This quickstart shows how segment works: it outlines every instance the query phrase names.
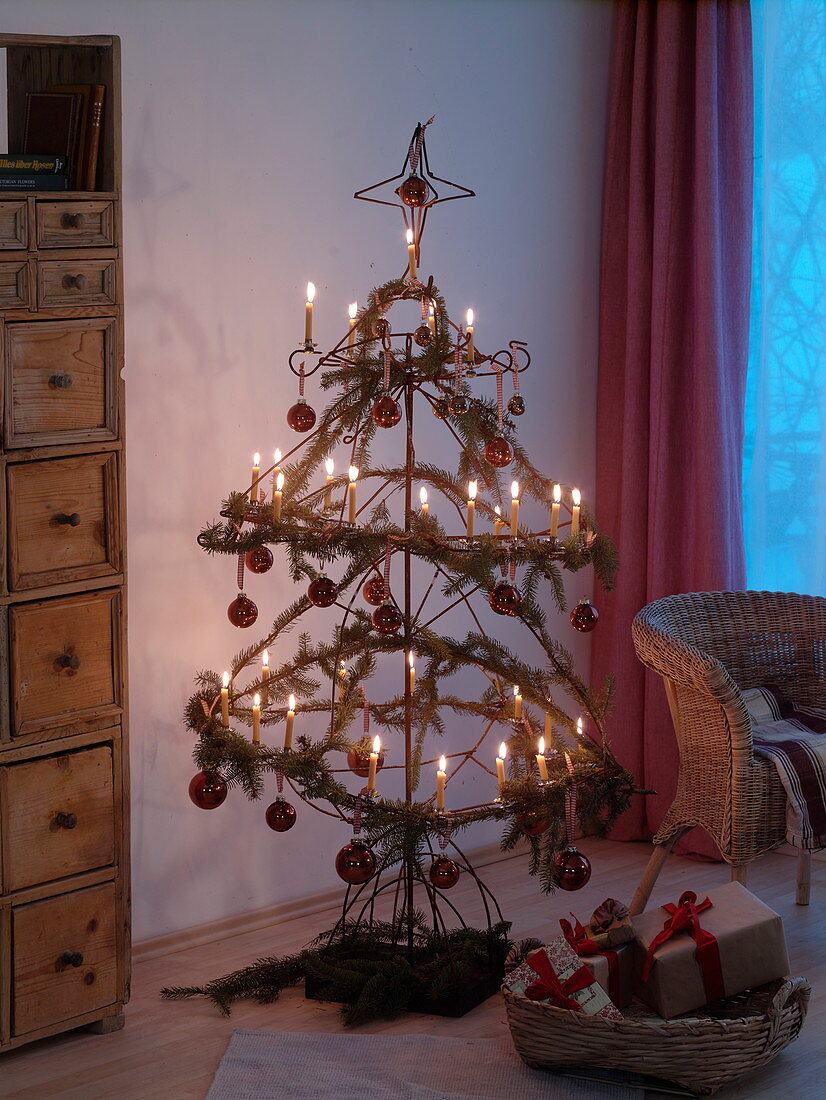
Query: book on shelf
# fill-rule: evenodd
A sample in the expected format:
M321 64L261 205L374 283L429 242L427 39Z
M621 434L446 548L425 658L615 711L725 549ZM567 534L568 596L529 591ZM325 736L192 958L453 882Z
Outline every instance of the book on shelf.
M5 154L0 167L0 173L21 170L28 175L68 173L70 186L77 190L95 190L98 166L105 86L96 84L56 85L45 92L27 94L23 146L20 153ZM10 168L8 162L28 159L39 167ZM34 153L38 149L54 150L54 155ZM43 189L57 189L53 183Z
M44 173L66 173L68 166L68 161L65 156L42 154L0 154L0 174L23 174L28 175Z
M103 85L86 84L82 85L55 85L50 90L56 93L76 95L80 98L80 117L75 156L71 168L72 187L79 190L94 190L96 181L103 102L105 90Z
M54 154L65 158L71 168L74 162L81 120L80 115L81 97L77 95L49 92L39 93L27 93L22 154L33 154L40 150L51 150Z
M37 174L17 173L5 173L0 173L0 191L33 190L67 190L69 186L69 176L64 173L41 173Z

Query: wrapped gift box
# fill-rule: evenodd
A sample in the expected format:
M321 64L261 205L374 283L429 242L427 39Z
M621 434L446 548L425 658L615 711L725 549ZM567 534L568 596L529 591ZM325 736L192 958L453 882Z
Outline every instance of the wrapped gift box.
M562 936L543 947L531 952L526 961L506 976L505 984L513 993L606 1019L621 1020L622 1016L611 1000L605 989L598 983L593 973L574 952ZM558 983L559 988L555 991L547 987L549 980L552 985Z
M610 948L600 943L588 935L588 927L583 927L575 917L573 925L563 918L559 923L566 941L579 958L581 962L589 968L599 983L608 993L613 1003L619 1008L623 1008L629 1004L634 994L635 964L635 953L632 943L627 942L614 948Z
M684 894L679 903L652 909L633 918L636 931L635 951L636 993L665 1019L692 1011L711 1001L736 994L786 975L789 965L782 919L740 884L733 882L703 894L692 903L693 893ZM668 924L693 925L699 929L694 935L684 927L649 951ZM644 969L650 955L651 964L647 976Z

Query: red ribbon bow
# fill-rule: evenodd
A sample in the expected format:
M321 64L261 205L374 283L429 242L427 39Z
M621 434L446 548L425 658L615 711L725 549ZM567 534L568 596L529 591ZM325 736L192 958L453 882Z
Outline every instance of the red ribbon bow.
M606 958L608 966L608 973L609 995L616 1004L620 996L617 951L609 949L603 949L598 943L587 936L585 929L575 916L571 914L574 921L573 927L568 920L561 918L559 922L564 936L566 940L579 957L585 957L595 955L601 955Z
M670 914L662 929L653 940L648 949L642 975L643 982L648 980L657 949L678 933L687 932L695 942L695 958L701 970L706 997L709 1002L723 999L725 992L718 942L714 935L701 927L698 914L713 906L708 897L698 904L696 894L692 891L687 891L681 895L677 905L669 903L662 907Z
M525 997L534 1000L549 1000L557 1007L581 1012L580 1004L570 995L586 988L594 983L593 976L586 966L582 966L563 982L561 982L544 950L537 950L529 955L526 961L540 978L525 989Z

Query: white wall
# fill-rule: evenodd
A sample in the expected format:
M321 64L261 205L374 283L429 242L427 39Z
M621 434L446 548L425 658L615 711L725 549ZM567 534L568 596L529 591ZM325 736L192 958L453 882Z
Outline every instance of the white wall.
M591 0L552 2L317 0L143 0L139 3L56 0L5 0L2 23L4 32L118 33L123 39L131 685L135 936L139 939L315 891L334 883L333 855L347 837L341 827L305 808L288 836L273 835L263 824L263 808L235 795L217 813L200 813L187 800L191 738L179 719L196 667L224 668L244 637L227 623L224 609L234 593L233 562L206 558L194 538L227 489L244 487L250 452L288 444L283 414L295 391L285 358L302 332L303 286L310 277L318 284L317 337L325 344L338 338L347 302L402 271L401 225L394 212L351 201L353 190L398 171L414 123L437 114L428 138L435 171L476 188L479 198L437 208L430 216L422 264L445 293L455 318L474 306L480 345L501 347L512 337L530 341L535 366L525 383L524 439L553 478L578 483L592 500L600 200L611 7ZM271 574L248 584L265 624L292 595L288 580ZM562 618L559 635L585 660L588 648ZM483 829L466 841L471 848L495 835ZM571 596L588 591L577 580Z

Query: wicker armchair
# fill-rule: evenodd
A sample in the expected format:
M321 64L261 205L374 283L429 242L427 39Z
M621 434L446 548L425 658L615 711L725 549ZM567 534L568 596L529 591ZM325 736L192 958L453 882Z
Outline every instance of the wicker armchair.
M826 599L795 594L760 592L711 592L670 596L653 602L636 615L631 632L640 661L663 678L680 753L680 769L676 796L654 839L654 852L632 903L632 912L643 911L669 850L693 826L702 826L716 842L724 859L732 865L732 878L745 884L747 863L785 841L786 796L772 761L753 755L751 722L740 689L774 685L797 704L826 707ZM809 904L810 853L798 852L797 904Z

